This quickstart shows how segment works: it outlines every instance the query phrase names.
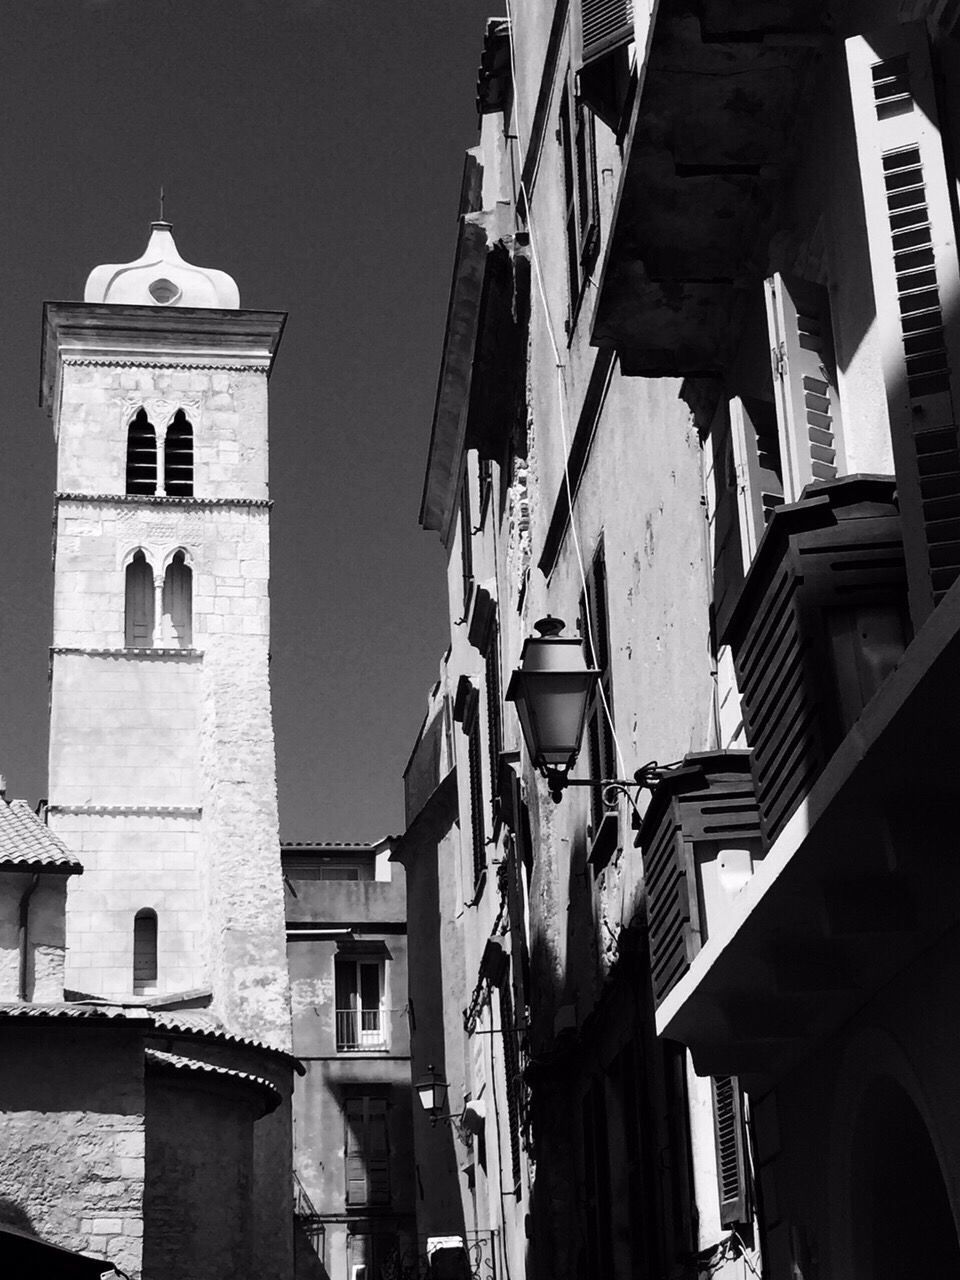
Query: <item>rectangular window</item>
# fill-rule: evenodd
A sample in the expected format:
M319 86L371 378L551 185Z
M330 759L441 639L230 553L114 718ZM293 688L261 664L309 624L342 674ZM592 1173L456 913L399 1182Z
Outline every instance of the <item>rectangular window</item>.
M471 835L474 881L477 885L486 869L485 818L483 802L481 733L478 718L474 717L468 736L468 768L469 776Z
M338 956L335 961L335 998L336 1042L338 1052L370 1052L387 1050L386 1012L383 1006L383 962L376 958L359 958Z
M365 1096L346 1099L345 1107L346 1134L345 1139L346 1201L347 1207L356 1206L390 1205L389 1148L387 1117L387 1100L383 1097Z
M835 479L841 471L842 429L829 296L823 285L778 273L766 281L768 325L772 351L776 405L780 428L780 451L786 501L796 502L808 484Z
M594 557L587 579L586 589L580 600L580 624L589 666L600 671L600 676L595 694L588 705L585 734L588 747L590 777L594 779L611 779L618 776L614 734L612 725L613 705L609 634L609 618L604 550L601 544ZM591 788L591 822L594 833L598 831L605 812L601 786Z
M562 157L571 323L578 310L585 281L595 261L599 247L599 226L595 126L594 117L575 94L569 68L562 90L558 136Z
M473 536L469 476L465 474L461 485L460 504L460 543L463 590L463 596L465 607L469 600L474 581L472 543Z

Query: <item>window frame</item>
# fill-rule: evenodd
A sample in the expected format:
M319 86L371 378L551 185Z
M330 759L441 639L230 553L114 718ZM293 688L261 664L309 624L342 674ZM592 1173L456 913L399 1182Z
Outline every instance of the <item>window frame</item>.
M568 65L562 81L558 118L557 138L561 155L568 285L568 336L572 336L586 290L586 285L600 249L599 192L597 174L595 116L577 94L572 69Z
M389 1040L386 1004L386 960L382 955L338 952L334 957L334 1031L337 1054L359 1054L382 1053L389 1051ZM364 998L369 994L369 985L364 992L364 970L376 969L377 1000L375 1007ZM354 1003L349 1007L341 1007L344 993L347 988ZM352 982L343 982L341 978L349 969L353 970ZM346 1034L348 1028L352 1028L352 1034ZM373 1023L368 1026L363 1025L369 1020Z

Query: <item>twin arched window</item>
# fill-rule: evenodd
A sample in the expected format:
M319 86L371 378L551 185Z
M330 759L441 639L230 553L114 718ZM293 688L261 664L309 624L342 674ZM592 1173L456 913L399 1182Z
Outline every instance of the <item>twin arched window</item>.
M158 489L157 433L142 407L130 423L127 436L126 493L134 495L155 495ZM182 410L178 410L166 431L163 454L163 490L167 496L193 496L193 427Z
M155 643L156 597L158 584L144 550L138 549L126 567L125 592L125 646L131 648L152 648ZM165 647L188 648L192 647L192 572L183 550L178 550L167 565L162 582L160 597L161 627L160 644Z

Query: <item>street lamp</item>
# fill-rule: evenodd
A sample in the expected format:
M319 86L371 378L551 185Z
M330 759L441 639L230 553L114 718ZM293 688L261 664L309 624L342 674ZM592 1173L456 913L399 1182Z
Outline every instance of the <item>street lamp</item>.
M650 785L657 771L655 762L641 767L630 781L618 779L570 779L569 774L579 755L587 709L600 677L599 670L587 668L580 638L562 636L564 621L548 616L534 624L539 636L525 639L521 655L521 666L512 673L505 698L515 703L522 732L532 764L547 782L552 799L558 803L567 785L603 787L605 804L615 803L606 794L626 793L632 801L628 788Z
M579 753L588 703L599 679L600 671L587 668L580 638L562 636L564 622L550 615L534 624L539 635L525 639L519 669L512 673L505 700L515 703L524 739L533 765L547 780L554 799L558 800Z
M461 1116L450 1114L441 1114L446 1104L449 1086L441 1074L436 1071L432 1063L428 1065L426 1073L417 1080L414 1087L423 1108L433 1126L439 1121L452 1122L456 1124Z

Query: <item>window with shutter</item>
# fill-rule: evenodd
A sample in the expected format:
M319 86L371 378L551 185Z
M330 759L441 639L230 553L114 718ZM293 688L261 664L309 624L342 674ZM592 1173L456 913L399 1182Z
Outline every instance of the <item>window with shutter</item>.
M182 648L189 648L192 643L192 570L186 562L185 553L181 550L175 553L165 572L162 595L164 643Z
M126 467L126 493L133 495L155 495L157 484L157 453L156 430L147 418L145 411L141 407L128 427Z
M486 851L485 820L483 796L481 735L479 721L475 716L468 735L468 762L470 805L471 837L474 884L478 884L486 869Z
M634 38L633 0L581 0L582 62L588 64L631 42Z
M737 1077L719 1076L712 1079L714 1110L714 1117L721 1224L730 1226L747 1222L749 1217L748 1180L741 1091Z
M734 397L729 405L731 443L736 480L741 548L744 570L748 569L770 516L775 508L784 502L784 494L779 436L775 407L772 402L752 397Z
M783 484L787 501L797 501L807 483L835 479L841 469L842 432L829 298L826 288L812 282L778 274L767 281L767 314L772 349L775 397L780 428Z
M503 1042L511 1163L512 1184L518 1195L521 1181L520 1117L521 1091L523 1086L520 1071L518 1041L513 1004L510 988L511 975L509 971L500 987L500 1013Z
M348 1206L363 1205L390 1205L389 1152L386 1099L366 1096L347 1099L345 1109L346 1130L345 1153L346 1185L346 1202Z
M144 648L153 647L155 605L153 572L144 552L138 549L125 570L125 647Z
M572 77L569 68L562 84L558 135L561 151L564 188L566 244L567 248L571 325L578 311L585 283L599 250L599 223L595 127L592 115L574 93Z
M846 40L846 49L881 349L914 622L918 625L960 574L960 451L958 447L957 408L960 397L960 318L944 309L953 292L958 272L956 238L926 31L920 22Z
M713 500L708 509L712 531L713 559L713 602L717 629L721 634L743 581L744 567L741 546L740 511L738 500L737 474L731 430L730 416L726 403L720 402L710 428L713 482Z
M616 749L611 717L613 713L612 678L610 655L608 599L604 549L602 543L596 552L587 577L586 589L580 600L580 626L587 652L588 665L600 671L600 680L588 706L585 735L588 747L590 778L609 779L617 776ZM595 834L606 812L603 800L603 787L591 787L591 823Z
M175 496L193 496L193 469L194 461L192 424L186 418L182 410L178 410L166 433L164 445L164 487L166 495Z

